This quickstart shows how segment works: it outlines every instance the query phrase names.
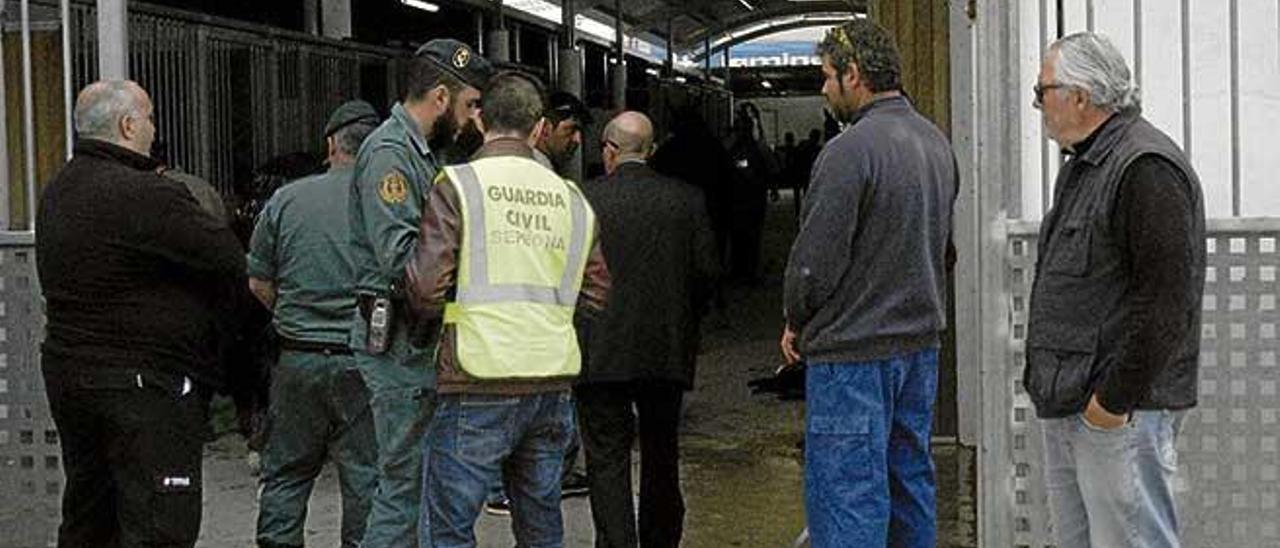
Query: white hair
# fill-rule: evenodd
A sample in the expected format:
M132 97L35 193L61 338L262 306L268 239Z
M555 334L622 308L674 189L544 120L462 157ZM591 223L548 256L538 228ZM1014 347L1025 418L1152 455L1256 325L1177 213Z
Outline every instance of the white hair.
M102 80L89 85L80 92L74 111L74 126L80 137L111 141L119 138L119 120L128 115L141 116L143 112L141 97L137 89L137 85L125 80Z
M1050 45L1050 55L1055 58L1054 70L1057 83L1087 91L1091 104L1107 112L1117 112L1129 109L1140 108L1140 91L1122 54L1106 36L1089 32L1078 32L1059 39Z

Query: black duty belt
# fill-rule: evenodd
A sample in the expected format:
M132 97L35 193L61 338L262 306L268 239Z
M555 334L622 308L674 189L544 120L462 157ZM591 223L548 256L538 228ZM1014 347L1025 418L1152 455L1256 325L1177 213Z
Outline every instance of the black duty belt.
M299 340L282 337L279 340L279 345L282 350L301 352L316 353L327 355L352 355L352 351L346 344L322 342L308 341Z

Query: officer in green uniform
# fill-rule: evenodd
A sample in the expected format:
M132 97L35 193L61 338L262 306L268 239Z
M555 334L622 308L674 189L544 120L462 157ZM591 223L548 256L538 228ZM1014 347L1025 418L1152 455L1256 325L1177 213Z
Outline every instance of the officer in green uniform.
M367 548L400 548L417 546L418 516L422 495L421 469L423 436L435 405L435 372L429 360L435 348L424 328L411 324L403 295L402 272L417 242L424 197L440 166L433 150L443 150L464 125L478 117L480 89L493 71L491 65L466 45L455 40L437 39L424 44L407 63L403 101L393 106L390 118L371 134L360 149L350 193L351 246L355 264L358 317L352 330L351 347L369 390L378 447L379 478L362 547Z
M363 101L349 101L334 111L325 128L329 171L284 185L272 196L257 219L247 259L250 290L274 313L274 327L280 339L281 354L272 375L267 439L263 452L257 538L259 547L302 546L307 505L313 483L327 459L332 458L338 469L342 494L342 546L353 548L361 543L377 475L375 441L368 394L348 342L356 302L352 290L354 270L350 244L350 228L345 219L356 151L380 120L373 107Z

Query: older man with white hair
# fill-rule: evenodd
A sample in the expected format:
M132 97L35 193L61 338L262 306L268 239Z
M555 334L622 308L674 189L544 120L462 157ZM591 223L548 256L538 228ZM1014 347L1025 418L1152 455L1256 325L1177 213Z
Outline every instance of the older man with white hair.
M201 518L201 457L209 397L225 383L217 361L215 303L233 284L243 284L245 261L240 245L228 226L200 208L187 190L156 173L159 163L148 155L155 131L148 94L134 82L117 80L92 83L79 94L74 114L78 137L72 158L45 187L37 214L37 268L47 308L46 336L42 348L42 365L50 407L59 432L66 480L58 547L111 546L189 547L195 545Z
M1177 547L1179 542L1172 483L1177 464L1175 442L1185 410L1196 405L1201 301L1205 269L1205 218L1200 183L1184 152L1165 134L1141 117L1137 89L1122 54L1104 36L1079 32L1054 42L1045 56L1036 86L1034 106L1042 111L1046 130L1071 158L1062 167L1056 185L1054 206L1041 225L1037 271L1031 297L1023 383L1043 423L1047 488L1059 547Z

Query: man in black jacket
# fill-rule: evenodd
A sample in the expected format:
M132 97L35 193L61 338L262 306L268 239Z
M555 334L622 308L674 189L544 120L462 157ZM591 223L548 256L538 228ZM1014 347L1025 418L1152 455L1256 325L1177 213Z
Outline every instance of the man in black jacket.
M45 188L37 215L37 268L47 308L46 338L42 346L43 371L51 410L60 435L66 477L59 546L194 546L201 517L201 456L209 396L226 382L217 361L218 318L214 317L215 301L234 284L243 284L245 265L242 249L229 227L201 209L185 188L156 174L157 162L147 155L155 133L150 97L137 83L116 80L93 83L79 94L74 122L79 136L72 159Z
M590 496L598 548L636 547L638 539L632 499L630 453L638 422L642 458L639 524L641 547L676 547L680 542L684 510L678 475L678 428L683 392L692 388L698 343L699 321L718 270L713 235L700 189L657 174L646 163L653 142L651 121L639 112L623 112L608 124L603 133L602 154L607 176L589 183L583 190L598 216L604 251L614 282L610 305L589 328L587 358L576 392L590 485Z
M1177 144L1141 117L1138 92L1122 54L1105 38L1088 32L1062 37L1047 50L1035 88L1035 106L1042 111L1046 132L1071 158L1062 167L1055 186L1054 206L1041 224L1035 279L1030 298L1024 386L1042 421L1047 491L1059 547L1177 547L1179 543L1172 482L1176 471L1176 438L1186 409L1196 405L1201 306L1206 260L1203 196L1196 174Z

